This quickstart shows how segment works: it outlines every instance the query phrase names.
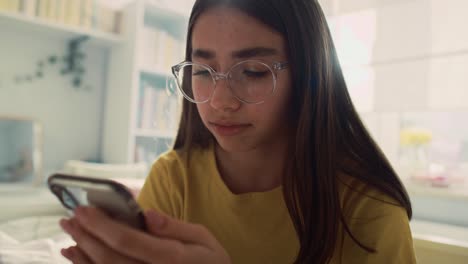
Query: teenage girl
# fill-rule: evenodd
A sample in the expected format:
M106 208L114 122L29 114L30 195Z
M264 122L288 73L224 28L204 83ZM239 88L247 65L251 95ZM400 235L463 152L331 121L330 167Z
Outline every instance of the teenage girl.
M387 160L364 127L350 99L325 17L316 0L196 0L189 23L185 61L173 67L174 77L184 97L182 116L174 148L160 157L154 164L138 199L146 214L148 233L139 232L114 221L95 208L84 207L76 209L76 217L61 221L62 226L78 244L61 252L74 263L384 263L415 263L415 259L409 222L412 212L407 192Z

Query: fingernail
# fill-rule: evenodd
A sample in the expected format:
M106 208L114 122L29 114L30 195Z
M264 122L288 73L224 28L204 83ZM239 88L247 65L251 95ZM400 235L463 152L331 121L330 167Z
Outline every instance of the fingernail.
M63 249L61 250L61 254L65 257L69 259L73 257L73 250L72 250L69 248L65 249Z

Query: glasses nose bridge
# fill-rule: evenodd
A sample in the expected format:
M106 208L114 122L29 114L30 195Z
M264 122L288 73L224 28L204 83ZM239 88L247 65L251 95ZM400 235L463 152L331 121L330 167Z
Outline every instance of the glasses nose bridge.
M228 73L223 73L213 72L212 75L215 82L215 84L214 88L218 86L218 81L225 80L228 88L231 89L230 85L230 71L226 72Z
M216 82L220 80L229 80L230 76L230 72L224 73L215 73L217 72L213 73L213 78Z

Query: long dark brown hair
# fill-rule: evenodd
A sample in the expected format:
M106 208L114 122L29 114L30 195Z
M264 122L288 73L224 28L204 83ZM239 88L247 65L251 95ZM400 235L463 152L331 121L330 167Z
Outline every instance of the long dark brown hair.
M337 244L340 227L342 227L359 246L371 253L375 250L361 243L353 235L344 218L340 202L338 188L338 174L343 173L351 176L377 189L397 201L399 206L405 207L410 220L412 215L411 203L405 189L387 159L366 130L353 105L338 60L337 55L325 17L317 1L313 0L196 0L190 18L187 39L186 60L191 61L193 28L198 17L209 8L221 5L238 9L250 16L257 19L283 35L287 43L293 83L293 93L290 114L291 122L297 129L290 145L289 164L283 182L283 195L298 237L300 247L295 263L326 263L331 259ZM213 137L203 124L195 105L184 99L180 125L174 148L189 152L193 146L206 148ZM183 85L190 85L190 81L187 77Z

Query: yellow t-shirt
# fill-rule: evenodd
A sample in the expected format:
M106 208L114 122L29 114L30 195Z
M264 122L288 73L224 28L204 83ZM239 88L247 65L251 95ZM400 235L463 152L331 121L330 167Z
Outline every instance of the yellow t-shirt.
M143 209L154 209L181 220L201 224L208 228L228 252L233 262L242 264L253 263L292 263L299 249L299 245L292 222L283 199L281 187L265 192L234 195L224 183L218 171L213 147L205 150L193 149L189 165L176 151L171 151L163 155L153 164L152 169L138 198L139 203ZM354 243L348 235L343 235L336 250L331 263L415 263L412 241L407 215L403 208L381 202L352 190L346 186L356 184L349 176L339 189L345 214L352 232L365 245L377 249L378 254L369 254ZM368 195L380 198L386 198L382 194L361 184L358 188L360 192L364 191Z

